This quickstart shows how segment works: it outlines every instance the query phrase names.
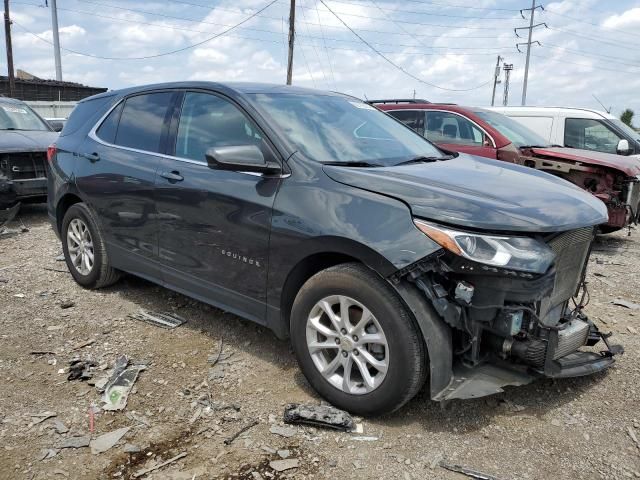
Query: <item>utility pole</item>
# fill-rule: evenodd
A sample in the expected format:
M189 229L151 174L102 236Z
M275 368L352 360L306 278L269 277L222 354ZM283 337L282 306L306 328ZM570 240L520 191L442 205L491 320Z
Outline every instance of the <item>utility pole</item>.
M530 58L530 52L532 43L541 44L538 42L532 42L532 33L534 28L543 25L548 28L545 22L534 25L534 20L535 10L539 8L544 11L544 7L541 5L536 6L536 0L532 0L532 7L529 9L523 9L519 11L523 19L525 18L522 12L525 11L530 11L530 22L529 27L521 27L513 29L518 37L518 30L524 29L528 29L528 39L526 43L527 47L525 67L523 84L522 99L521 104L522 106L526 105L526 100L528 77ZM518 46L525 43L520 43L515 46L519 49Z
M513 64L504 64L503 67L505 74L504 92L503 99L503 106L508 106L509 86L510 78L510 74L513 69Z
M9 97L15 97L15 83L13 59L11 36L11 23L9 9L9 0L4 0L4 15L5 37L7 61L9 85Z
M500 73L500 61L503 60L501 56L499 55L498 54L494 75L493 89L492 92L491 106L494 106L496 90L497 85L500 83L499 77Z
M290 0L290 12L289 23L288 52L287 79L287 85L292 85L293 60L294 45L295 31L295 0Z
M55 60L56 80L58 81L62 81L62 73L61 60L59 38L59 34L57 14L57 0L51 0L51 7L52 29L53 33L54 55Z

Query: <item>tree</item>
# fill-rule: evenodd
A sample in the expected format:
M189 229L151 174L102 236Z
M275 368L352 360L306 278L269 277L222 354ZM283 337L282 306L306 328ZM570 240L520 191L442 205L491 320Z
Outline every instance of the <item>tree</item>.
M620 117L620 120L627 125L632 128L633 128L632 122L633 120L634 115L634 111L630 109L626 108L623 112Z

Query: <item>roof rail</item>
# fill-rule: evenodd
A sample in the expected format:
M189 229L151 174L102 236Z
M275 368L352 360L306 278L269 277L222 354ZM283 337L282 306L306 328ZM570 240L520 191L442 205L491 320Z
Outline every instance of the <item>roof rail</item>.
M372 100L368 100L367 103L372 104L398 104L402 103L413 104L429 104L433 102L423 99L417 99L411 98L413 99L386 99Z

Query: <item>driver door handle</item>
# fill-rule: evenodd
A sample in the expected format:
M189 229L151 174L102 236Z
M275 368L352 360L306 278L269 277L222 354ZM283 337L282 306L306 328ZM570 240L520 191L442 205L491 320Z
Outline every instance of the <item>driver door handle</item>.
M175 182L183 181L184 177L177 171L173 171L167 172L160 172L160 176L166 179L170 182L174 183Z
M86 153L80 155L92 162L96 162L100 160L100 157L98 153L92 152L94 153Z

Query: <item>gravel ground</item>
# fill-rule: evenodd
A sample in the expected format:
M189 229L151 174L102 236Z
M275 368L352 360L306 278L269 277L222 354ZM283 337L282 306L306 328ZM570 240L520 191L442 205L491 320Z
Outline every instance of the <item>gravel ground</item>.
M299 371L288 343L276 339L268 330L130 275L108 289L87 292L74 283L63 262L55 261L62 249L47 221L44 206L25 206L20 217L30 231L0 237L0 477L8 479L95 478L133 478L136 473L182 454L186 455L144 477L157 479L258 478L465 479L437 465L442 459L504 479L549 479L640 478L640 338L639 311L611 304L616 297L640 303L640 232L623 232L598 238L589 271L591 300L585 312L627 350L609 372L579 379L541 381L487 398L452 402L445 408L429 400L425 390L398 412L382 418L359 419L364 433L350 434L309 427L293 427L290 438L269 431L280 425L284 406L292 402L321 402ZM117 357L125 354L135 363L145 364L123 411L101 411L100 395L90 381L67 381L69 361L75 357L96 362L93 381L105 375ZM117 445L103 453L92 454L90 447L59 448L75 436L96 436L125 427L131 427ZM189 321L172 331L127 318L140 310L174 311ZM298 460L297 467L278 473L269 464L284 457ZM227 446L223 441L255 421L254 425ZM218 365L211 365L223 345ZM94 412L91 433L90 412Z

